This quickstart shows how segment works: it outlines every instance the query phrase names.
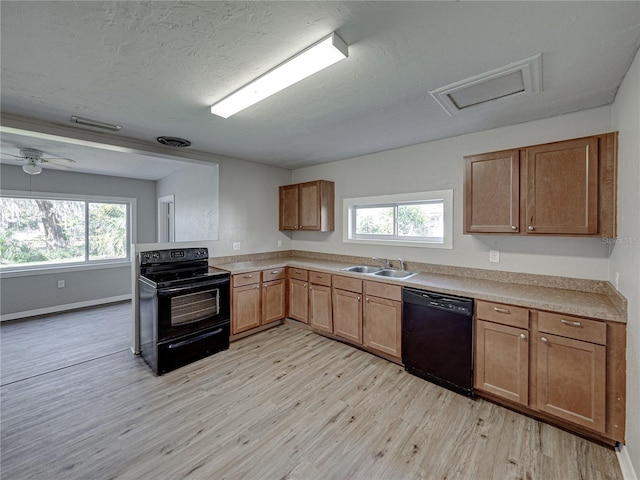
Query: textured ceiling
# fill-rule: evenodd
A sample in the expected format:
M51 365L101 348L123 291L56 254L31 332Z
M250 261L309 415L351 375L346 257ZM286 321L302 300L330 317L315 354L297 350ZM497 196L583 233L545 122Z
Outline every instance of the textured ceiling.
M640 43L640 2L132 2L1 1L1 111L68 126L71 114L123 125L119 136L153 142L159 134L189 138L194 150L289 168L296 168L590 108L611 103ZM209 113L210 105L334 30L349 44L349 58L225 120ZM427 91L513 62L542 52L543 93L485 105L449 117Z

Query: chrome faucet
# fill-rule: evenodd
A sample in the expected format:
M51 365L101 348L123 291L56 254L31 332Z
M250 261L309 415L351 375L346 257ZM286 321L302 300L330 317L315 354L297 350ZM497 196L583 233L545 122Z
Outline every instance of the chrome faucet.
M382 259L374 257L372 257L372 260L378 261L383 263L384 264L384 268L390 268L390 260L388 259Z
M405 269L405 264L403 259L401 258L398 259L400 263L400 268L403 272Z

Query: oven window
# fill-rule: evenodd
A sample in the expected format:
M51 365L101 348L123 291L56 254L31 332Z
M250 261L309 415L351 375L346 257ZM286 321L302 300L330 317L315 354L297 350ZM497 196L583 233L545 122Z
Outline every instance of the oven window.
M171 326L178 326L195 322L202 320L217 314L219 310L219 291L217 289L207 291L184 295L171 298Z

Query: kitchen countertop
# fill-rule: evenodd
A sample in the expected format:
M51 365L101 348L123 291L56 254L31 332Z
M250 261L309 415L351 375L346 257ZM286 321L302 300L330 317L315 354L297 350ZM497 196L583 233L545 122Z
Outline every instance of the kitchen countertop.
M433 291L441 293L471 297L477 300L483 300L525 307L624 323L627 323L626 312L617 307L606 294L600 293L548 287L465 277L461 276L421 272L407 279L395 279L342 271L340 269L354 265L333 261L291 257L257 260L211 265L235 274L288 266L368 280Z

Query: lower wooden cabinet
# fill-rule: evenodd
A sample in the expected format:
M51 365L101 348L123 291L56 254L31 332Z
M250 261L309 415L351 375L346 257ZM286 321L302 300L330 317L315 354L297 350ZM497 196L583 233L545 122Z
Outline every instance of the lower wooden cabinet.
M362 346L363 338L362 293L362 281L354 278L339 276L333 276L333 285L332 298L334 335L341 338Z
M286 286L285 279L280 279L263 283L262 312L262 325L281 320L286 317Z
M329 274L311 271L309 275L309 324L313 329L323 331L329 333L333 333L332 305L331 282L331 275Z
M309 319L308 304L308 271L306 270L295 268L289 268L288 271L289 280L288 281L289 295L288 316L304 323L308 323Z
M274 269L233 275L231 280L232 284L231 294L232 300L231 323L231 334L235 335L258 327L263 325L284 319L286 314L286 293L285 268Z
M519 404L528 405L529 365L529 331L522 329L481 320L476 322L476 347L475 380L476 387L493 394Z
M236 286L233 287L231 293L232 300L231 323L231 333L234 335L260 326L261 316L261 292L259 276L258 281L252 284Z
M401 287L383 283L364 281L365 299L363 310L363 346L397 359L401 359L401 318L402 314Z
M506 305L476 301L475 388L477 393L498 401L503 400L511 406L519 405L522 411L607 442L624 442L625 410L625 344L626 326L621 323L582 318Z

